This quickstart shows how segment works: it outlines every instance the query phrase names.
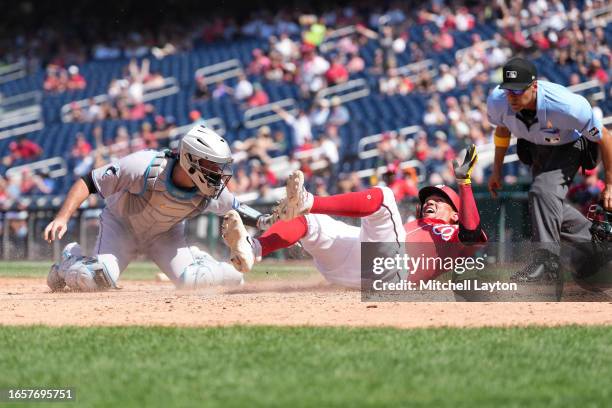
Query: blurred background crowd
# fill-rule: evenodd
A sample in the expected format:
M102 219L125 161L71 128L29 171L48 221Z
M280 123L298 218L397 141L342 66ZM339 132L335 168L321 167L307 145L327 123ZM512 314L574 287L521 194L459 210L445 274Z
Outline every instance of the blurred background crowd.
M14 114L2 101L31 91L42 91L40 119L43 128L18 134L12 121L0 133L0 203L4 209L31 205L22 198L65 193L74 179L94 168L141 149L173 148L186 126L203 122L220 131L232 144L236 162L230 188L248 200L272 201L290 170L300 168L306 175L310 190L323 195L357 190L378 184L390 185L399 200L415 196L421 184L453 183L450 163L469 143L490 149L492 129L486 114L486 96L500 80L500 68L510 56L523 55L536 61L541 77L567 86L596 81L588 97L601 117L610 115L610 49L612 12L607 1L522 0L514 1L394 1L374 2L358 1L286 5L277 1L265 9L242 5L240 11L204 9L184 4L189 13L177 10L173 3L153 2L145 11L120 14L112 1L108 11L88 0L67 10L25 2L8 14L11 21L28 16L30 24L7 24L0 32L0 71L18 65L24 72L20 78L0 82L0 115ZM582 177L571 194L580 207L591 201L602 187L596 171ZM506 182L515 183L528 174L517 162L507 165ZM473 178L481 184L488 174L486 166L480 166ZM63 172L54 172L46 160L60 158ZM199 69L227 61L235 61L217 71ZM105 13L119 13L114 22L103 18Z

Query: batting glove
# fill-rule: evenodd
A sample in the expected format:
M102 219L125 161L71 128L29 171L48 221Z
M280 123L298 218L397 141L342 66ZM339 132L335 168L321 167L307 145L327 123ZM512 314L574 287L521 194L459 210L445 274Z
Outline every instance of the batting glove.
M460 184L471 184L471 174L474 168L477 161L478 157L476 150L476 146L473 144L467 148L465 157L460 165L457 160L453 160L453 167L456 180Z

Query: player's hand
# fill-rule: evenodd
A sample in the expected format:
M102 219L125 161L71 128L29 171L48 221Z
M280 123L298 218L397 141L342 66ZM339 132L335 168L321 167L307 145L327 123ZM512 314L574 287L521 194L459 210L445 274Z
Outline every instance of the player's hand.
M471 184L471 174L473 170L478 159L478 155L476 150L476 146L473 144L466 149L466 153L462 163L460 164L457 160L453 160L453 167L456 180L460 184Z
M497 198L497 190L501 189L502 185L501 179L501 175L498 174L494 172L490 177L488 183L488 189L491 194L493 198Z
M56 239L59 240L63 237L67 230L67 221L60 218L56 218L50 223L48 225L45 229L43 234L43 238L49 243Z
M612 211L612 184L606 184L605 188L601 194L601 201L603 206L605 210L610 211Z
M276 214L263 214L257 218L257 229L261 231L265 231L271 227L278 219L278 215Z

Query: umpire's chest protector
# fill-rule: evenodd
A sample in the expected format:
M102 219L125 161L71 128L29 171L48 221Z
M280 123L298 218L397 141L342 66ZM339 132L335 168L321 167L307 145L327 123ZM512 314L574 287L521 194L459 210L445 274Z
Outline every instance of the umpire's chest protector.
M152 161L145 174L142 191L136 193L127 191L117 197L117 201L111 206L115 208L115 213L127 221L132 231L137 238L145 240L156 236L169 230L174 226L205 211L210 202L209 198L201 195L197 189L192 191L185 191L174 186L171 181L171 176L174 166L179 164L177 160L168 157L161 151Z

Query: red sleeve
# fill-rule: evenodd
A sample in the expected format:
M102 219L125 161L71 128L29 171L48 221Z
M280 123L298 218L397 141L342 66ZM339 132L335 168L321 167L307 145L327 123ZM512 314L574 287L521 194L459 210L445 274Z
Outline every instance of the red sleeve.
M472 189L470 184L459 184L459 189L461 204L459 215L459 231L458 236L461 242L466 243L486 242L487 240L486 234L482 230L480 223L480 218L473 194Z

